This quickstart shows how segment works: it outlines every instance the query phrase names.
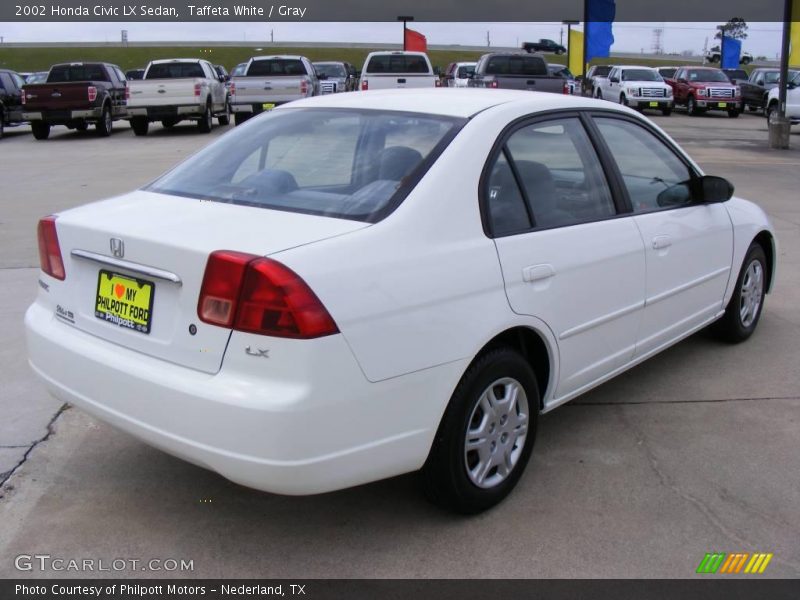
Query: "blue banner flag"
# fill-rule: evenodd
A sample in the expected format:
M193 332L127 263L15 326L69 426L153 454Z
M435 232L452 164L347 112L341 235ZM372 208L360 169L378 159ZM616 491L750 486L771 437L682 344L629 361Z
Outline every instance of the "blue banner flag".
M612 26L615 16L615 0L586 0L586 55L585 59L588 63L593 57L609 57L610 49L614 41Z
M740 63L741 49L741 41L728 37L724 37L721 41L721 48L722 52L721 57L721 68L726 69L737 69Z

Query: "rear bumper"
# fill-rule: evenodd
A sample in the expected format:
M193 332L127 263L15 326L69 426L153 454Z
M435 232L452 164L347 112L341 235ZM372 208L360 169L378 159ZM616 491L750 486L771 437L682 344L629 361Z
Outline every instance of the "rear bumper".
M135 117L145 117L152 121L173 118L198 118L202 116L205 110L206 104L193 104L189 105L170 105L160 106L128 107L128 116L132 118Z
M213 375L178 366L101 340L55 318L49 309L37 302L28 309L25 320L30 365L55 397L72 404L162 450L216 472L237 483L270 492L295 495L319 493L344 488L416 470L423 465L447 400L466 365L452 363L376 384L366 380L341 334L315 340L282 340L234 332L221 371ZM269 347L269 358L248 355L244 347Z
M267 101L255 103L237 103L233 100L230 105L232 113L251 113L256 114L270 109L264 109L264 104L272 104L276 107L287 103L289 101L281 101L271 102Z
M80 110L69 110L63 111L53 110L31 111L26 111L22 113L24 120L29 121L44 121L51 124L65 124L71 121L85 120L90 121L100 120L102 113L102 107Z

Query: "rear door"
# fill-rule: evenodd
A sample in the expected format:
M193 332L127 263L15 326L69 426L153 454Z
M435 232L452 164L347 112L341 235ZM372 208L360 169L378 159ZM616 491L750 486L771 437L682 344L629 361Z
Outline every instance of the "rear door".
M634 220L641 234L645 249L647 270L644 313L636 354L640 357L660 348L689 331L708 322L723 309L723 299L730 273L733 248L732 225L726 208L721 204L697 204L692 202L687 182L696 175L693 168L662 138L649 128L622 116L595 116L594 121L618 168L634 212Z
M534 120L515 127L507 136L501 150L487 168L482 192L488 228L494 238L505 282L507 296L513 312L537 317L547 323L558 343L560 371L554 399L572 395L632 359L644 301L645 259L641 237L632 218L619 215L600 162L579 116L575 114Z

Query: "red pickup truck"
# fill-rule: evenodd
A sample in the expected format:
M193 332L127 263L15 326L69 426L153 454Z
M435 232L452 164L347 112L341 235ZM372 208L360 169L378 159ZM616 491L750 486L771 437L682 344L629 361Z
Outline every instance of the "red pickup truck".
M664 80L673 88L674 103L678 106L685 106L689 115L698 115L710 110L721 110L727 112L728 116L732 118L738 117L742 110L742 104L741 91L738 85L732 84L724 72L717 68L687 66L679 67L672 78Z
M45 83L25 85L22 92L23 115L26 120L30 121L34 137L39 140L47 139L52 125L63 125L71 129L86 130L89 124L94 124L97 134L101 136L110 136L113 120L127 118L127 84L125 76L116 65L105 63L75 63L55 64L50 70Z

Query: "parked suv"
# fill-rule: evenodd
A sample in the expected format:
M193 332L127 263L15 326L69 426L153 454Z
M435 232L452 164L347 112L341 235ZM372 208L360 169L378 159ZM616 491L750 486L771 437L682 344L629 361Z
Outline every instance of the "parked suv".
M789 118L792 125L800 124L800 72L795 71L793 78L790 78L787 85L786 108L786 117ZM779 110L779 94L780 88L776 86L769 91L767 96L765 113L768 119Z
M603 79L597 88L596 97L615 102L638 109L653 109L660 110L665 117L671 114L673 106L673 94L671 86L667 84L654 68L635 66L617 66L611 70L607 79Z
M445 75L445 87L455 87L459 88L468 87L469 79L474 76L475 68L477 63L473 62L453 62L448 65Z
M739 81L737 82L741 89L743 103L749 110L754 112L766 108L769 91L779 85L780 73L780 68L756 68L750 74L746 81ZM788 75L788 80L792 81L798 70L789 70Z
M589 68L589 69L582 81L582 95L584 96L595 97L597 87L608 75L613 67L610 65L596 65Z
M708 110L719 110L727 112L728 116L733 118L738 117L742 109L741 91L739 86L732 84L724 73L719 68L705 67L684 66L679 68L675 74L674 79L666 82L673 87L674 101L676 106L685 106L689 115L699 115Z
M353 91L357 90L357 80L354 67L348 63L339 61L326 61L322 62L314 62L313 65L320 80L320 93L323 94Z
M15 126L24 122L22 111L22 105L21 101L22 89L25 83L22 77L14 71L4 69L0 69L0 140L3 136L5 126Z
M98 135L107 136L111 134L113 120L127 118L127 83L125 75L118 66L107 63L74 62L54 65L50 70L45 83L25 84L21 98L24 107L23 118L30 122L34 137L38 140L48 139L52 125L63 125L70 129L85 131L90 124L94 124Z

